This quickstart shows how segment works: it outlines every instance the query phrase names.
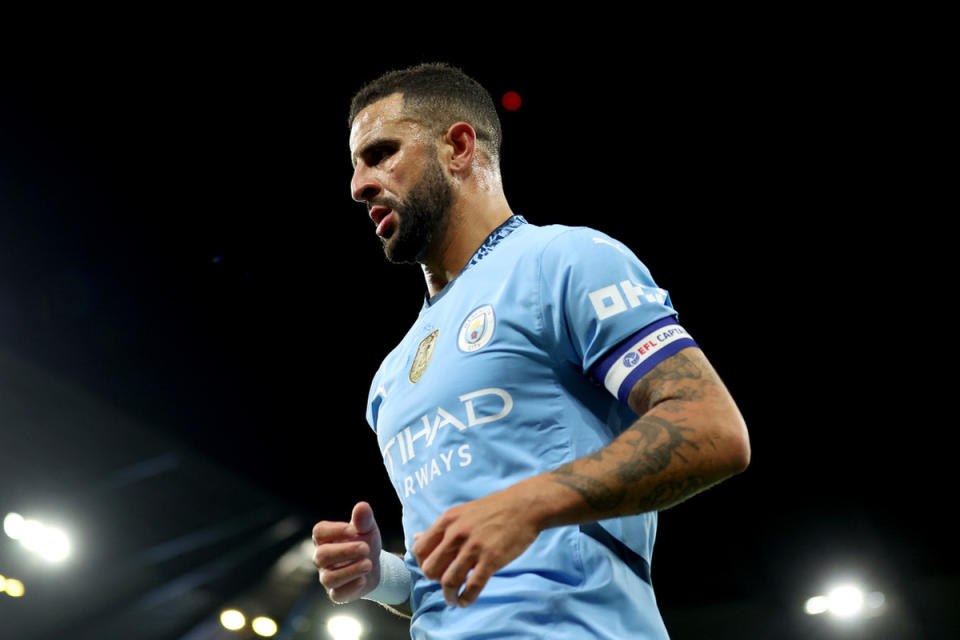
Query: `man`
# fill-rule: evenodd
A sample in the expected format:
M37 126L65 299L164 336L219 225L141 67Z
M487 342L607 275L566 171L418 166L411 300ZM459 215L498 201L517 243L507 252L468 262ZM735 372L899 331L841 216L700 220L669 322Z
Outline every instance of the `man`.
M349 602L366 596L410 613L412 638L667 638L648 571L658 512L746 468L750 455L747 432L739 410L701 351L678 323L666 291L656 287L644 265L624 245L595 229L532 225L510 211L499 173L500 125L490 94L460 71L444 65L423 65L380 77L355 95L350 115L353 199L365 204L389 261L421 263L428 291L421 313L402 342L386 357L371 385L366 418L376 433L386 468L404 508L405 563L381 550L379 531L368 503L358 503L349 522L320 522L314 527L315 564L333 602Z

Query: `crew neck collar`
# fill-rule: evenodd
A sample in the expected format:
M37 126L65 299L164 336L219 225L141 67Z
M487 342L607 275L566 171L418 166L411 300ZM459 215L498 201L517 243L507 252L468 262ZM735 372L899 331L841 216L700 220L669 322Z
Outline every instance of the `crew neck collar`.
M424 309L436 304L459 278L493 251L496 246L517 229L528 223L522 215L514 214L490 233L486 239L475 252L470 260L457 276L452 280L439 292L431 298L428 291L424 295Z

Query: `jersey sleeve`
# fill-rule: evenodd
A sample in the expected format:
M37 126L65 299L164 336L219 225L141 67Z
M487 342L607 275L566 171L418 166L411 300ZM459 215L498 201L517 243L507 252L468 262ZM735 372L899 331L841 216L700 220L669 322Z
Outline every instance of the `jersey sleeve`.
M605 387L624 403L636 381L657 364L682 349L696 344L678 323L668 292L656 285L648 269L625 245L603 233L589 228L574 228L555 237L544 248L541 260L540 285L545 331L561 355Z

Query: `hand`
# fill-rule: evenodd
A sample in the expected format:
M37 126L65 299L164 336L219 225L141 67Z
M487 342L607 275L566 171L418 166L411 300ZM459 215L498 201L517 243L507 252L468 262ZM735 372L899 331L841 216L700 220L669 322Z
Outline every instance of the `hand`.
M319 578L334 603L345 603L354 601L373 591L380 582L380 566L381 536L370 505L361 501L354 507L350 522L332 522L324 521L317 523L313 529L313 540L316 547L312 560L319 571Z
M448 605L466 607L473 603L492 575L525 551L541 531L536 519L536 497L521 484L476 500L450 508L435 521L427 531L415 535L415 543L412 550L421 569L428 578L441 581L444 598ZM465 586L461 594L460 589L465 580Z

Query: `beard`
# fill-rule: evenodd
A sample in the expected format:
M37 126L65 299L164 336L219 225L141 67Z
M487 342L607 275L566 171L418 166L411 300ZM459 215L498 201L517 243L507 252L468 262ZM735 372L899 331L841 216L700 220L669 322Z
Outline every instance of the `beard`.
M411 189L406 196L392 207L399 217L399 223L396 230L390 238L381 238L386 258L392 263L416 263L421 261L437 239L443 237L449 225L453 192L436 158L430 158L420 179Z

